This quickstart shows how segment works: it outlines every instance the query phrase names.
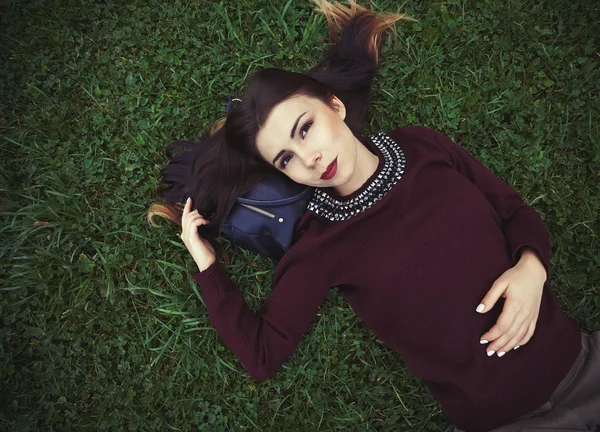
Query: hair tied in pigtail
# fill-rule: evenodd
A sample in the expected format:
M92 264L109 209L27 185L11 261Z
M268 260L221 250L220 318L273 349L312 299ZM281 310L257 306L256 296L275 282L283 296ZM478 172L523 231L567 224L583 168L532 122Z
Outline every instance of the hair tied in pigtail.
M230 113L228 112L235 106L234 102L241 102L242 100L238 98L233 98L230 96L228 96L227 99L226 107L225 109L226 113Z

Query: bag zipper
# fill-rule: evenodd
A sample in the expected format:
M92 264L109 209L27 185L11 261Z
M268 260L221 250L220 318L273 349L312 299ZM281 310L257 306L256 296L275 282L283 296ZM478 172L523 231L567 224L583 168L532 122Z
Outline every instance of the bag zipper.
M247 208L260 214L268 217L272 219L273 219L277 216L275 214L271 213L257 207L250 205L241 203L239 204Z

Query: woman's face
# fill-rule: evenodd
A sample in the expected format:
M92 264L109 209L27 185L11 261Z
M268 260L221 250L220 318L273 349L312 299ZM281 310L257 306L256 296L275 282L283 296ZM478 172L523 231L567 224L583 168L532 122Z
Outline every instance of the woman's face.
M297 183L317 187L333 187L338 189L349 181L353 176L357 161L357 146L362 144L353 134L344 121L346 113L344 104L334 96L330 106L315 98L306 96L293 96L275 106L257 136L256 140L258 150L263 158Z

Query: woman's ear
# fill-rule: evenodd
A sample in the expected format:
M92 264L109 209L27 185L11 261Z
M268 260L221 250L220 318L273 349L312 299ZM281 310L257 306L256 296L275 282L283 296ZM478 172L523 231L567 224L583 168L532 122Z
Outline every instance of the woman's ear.
M341 100L334 95L332 95L331 99L330 104L333 110L337 112L343 121L344 120L346 116L346 110L345 106Z

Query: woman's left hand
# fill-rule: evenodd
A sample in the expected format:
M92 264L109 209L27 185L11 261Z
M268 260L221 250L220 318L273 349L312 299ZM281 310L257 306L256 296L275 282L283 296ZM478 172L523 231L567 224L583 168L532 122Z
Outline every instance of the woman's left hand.
M498 319L497 323L487 332L481 336L481 344L491 343L486 349L489 357L496 353L500 357L512 349L516 349L528 342L534 333L539 313L544 284L546 280L546 270L533 250L525 249L516 265L505 272L496 280L478 308L476 312L485 313L491 310L501 296L505 301L503 310Z

